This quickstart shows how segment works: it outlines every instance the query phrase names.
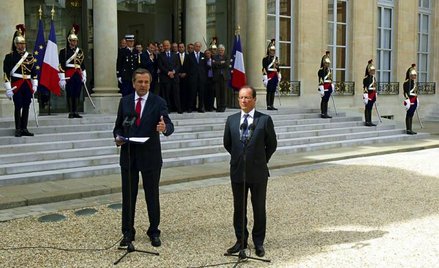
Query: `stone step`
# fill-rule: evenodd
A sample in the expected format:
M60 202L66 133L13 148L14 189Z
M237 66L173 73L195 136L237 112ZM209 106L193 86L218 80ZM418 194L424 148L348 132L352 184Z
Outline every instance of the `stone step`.
M0 154L0 164L7 164L23 162L30 162L52 160L70 158L74 158L94 156L107 155L118 154L119 152L116 146L112 145L112 146L93 147L87 148L73 149L69 149L49 151L38 151L30 153L28 152L23 153L5 154Z
M88 166L94 166L106 164L117 163L118 159L118 153L113 153L106 155L96 155L85 157L81 157L67 158L38 161L30 161L24 157L22 161L0 165L0 175L4 175L40 171L44 166L44 170L49 170L70 168ZM355 133L349 133L309 137L311 136L297 137L278 140L278 147L307 144L313 144L331 141L339 141L351 139L358 139L401 134L403 131L399 129L393 130L371 131ZM207 146L201 146L194 141L190 146L182 146L176 149L163 149L162 154L164 159L171 158L175 158L200 155L202 156L225 152L222 142L222 138L216 138L213 142L217 145L211 144L207 144ZM184 164L175 163L180 166ZM164 143L163 148L167 147Z
M0 185L17 184L52 180L56 180L94 176L99 176L111 174L118 174L120 169L118 164L111 164L107 165L93 166L43 171L0 176ZM316 144L306 144L290 146L279 147L276 154L289 154L297 152L310 151L341 147L346 147L356 145L364 145L376 143L385 143L413 139L424 139L429 137L429 134L423 133L418 133L418 135L408 135L404 134L357 139L328 142L324 142ZM217 153L206 155L189 156L164 159L164 168L170 168L178 164L193 165L220 161L227 162L230 158L229 153Z
M71 149L97 147L114 145L114 138L103 138L101 139L91 139L75 141L65 141L45 142L25 144L14 144L13 146L9 145L0 145L1 154L8 154L32 152L41 151L49 151Z

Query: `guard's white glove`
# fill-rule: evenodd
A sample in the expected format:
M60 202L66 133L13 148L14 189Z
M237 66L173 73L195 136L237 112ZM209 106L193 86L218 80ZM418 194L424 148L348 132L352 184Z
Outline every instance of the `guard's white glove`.
M417 108L419 108L420 102L419 101L419 97L417 97Z
M407 99L403 101L403 105L404 105L406 110L410 109L411 103L410 104L410 99Z
M12 99L12 98L14 94L12 89L11 84L10 82L5 82L4 84L6 91L6 96L8 99Z
M278 77L278 81L280 82L282 78L282 76L280 72L277 73Z
M368 95L368 93L364 93L363 96L363 102L366 106L367 105L369 100Z
M268 79L267 75L263 75L262 79L263 81L264 86L266 87L268 83Z
M65 73L59 73L58 75L60 80L59 83L60 88L63 90L65 90L66 84Z
M324 94L324 86L323 85L319 85L318 88L318 90L322 97Z
M82 73L82 82L85 83L86 83L87 79L87 77L86 70L83 70Z
M119 77L117 78L119 83L122 84L122 79L123 78Z
M32 85L33 93L35 94L37 92L38 88L38 80L36 79L32 79Z

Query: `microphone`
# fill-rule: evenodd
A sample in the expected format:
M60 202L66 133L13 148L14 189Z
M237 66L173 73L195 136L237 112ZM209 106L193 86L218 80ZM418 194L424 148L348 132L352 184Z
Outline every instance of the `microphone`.
M137 118L137 113L133 112L129 114L125 117L125 118L123 122L123 126L124 126L128 127L133 125Z
M244 134L248 126L248 124L244 122L240 125L240 128L241 140L243 143L245 139Z
M249 133L248 138L248 140L250 140L253 134L255 129L255 125L254 124L250 124L248 128Z

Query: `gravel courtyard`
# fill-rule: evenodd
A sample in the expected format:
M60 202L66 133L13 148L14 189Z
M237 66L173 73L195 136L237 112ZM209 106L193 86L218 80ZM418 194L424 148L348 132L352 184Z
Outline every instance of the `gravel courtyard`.
M266 258L271 259L271 264L249 260L243 267L439 267L439 148L413 152L351 159L309 166L274 170L268 186ZM231 267L236 259L222 255L235 241L232 225L232 196L228 179L224 178L220 184L202 186L202 182L196 182L197 187L161 194L162 221L160 227L162 231L162 246L154 249L150 244L146 232L148 222L143 194L139 195L136 216L136 248L160 253L160 256L147 255L136 252L128 255L117 267L201 267L217 265L221 267ZM23 218L0 223L0 266L5 267L111 267L123 252L115 246L107 250L95 251L117 243L120 238L120 210L109 209L106 203L95 207L98 213L88 216L76 216L73 209L58 212L67 217L63 222L43 223L36 217ZM36 247L40 246L92 250L66 251L51 249L18 249L22 247Z

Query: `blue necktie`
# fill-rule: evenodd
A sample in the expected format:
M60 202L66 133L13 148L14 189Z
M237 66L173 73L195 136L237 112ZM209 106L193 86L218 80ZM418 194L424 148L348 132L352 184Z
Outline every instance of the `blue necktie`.
M249 114L244 114L244 122L243 120L244 129L241 131L243 131L242 136L243 141L247 140L249 132L248 124L248 120L247 120L249 116Z

